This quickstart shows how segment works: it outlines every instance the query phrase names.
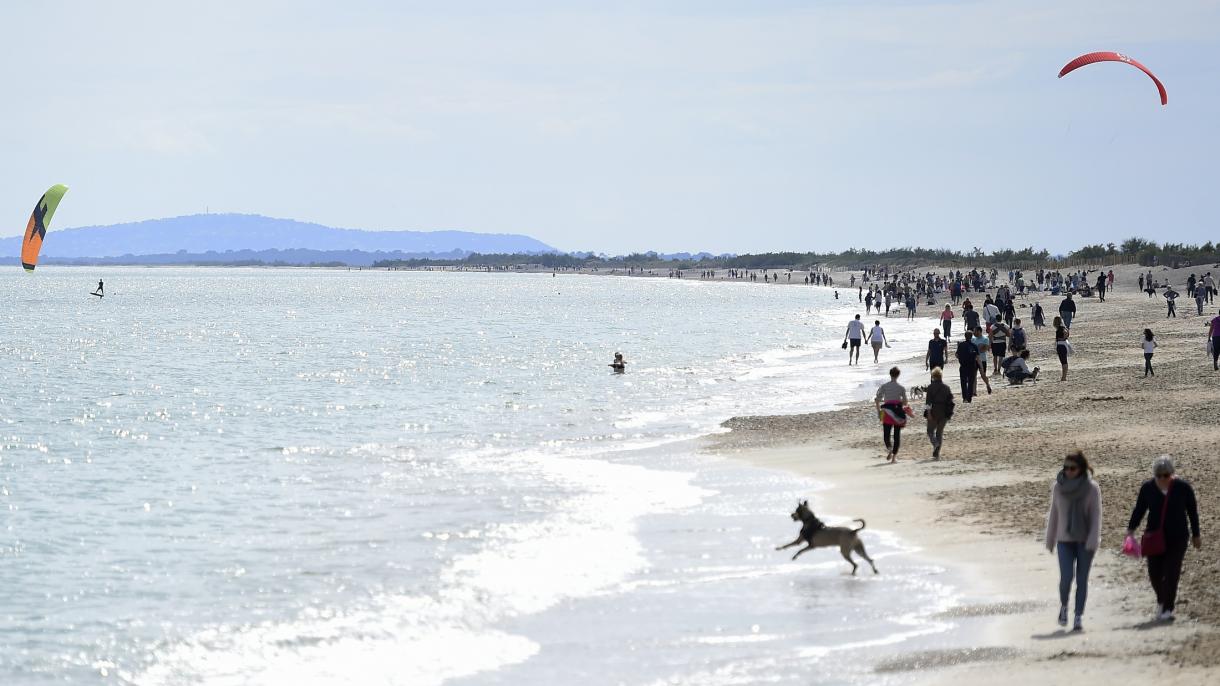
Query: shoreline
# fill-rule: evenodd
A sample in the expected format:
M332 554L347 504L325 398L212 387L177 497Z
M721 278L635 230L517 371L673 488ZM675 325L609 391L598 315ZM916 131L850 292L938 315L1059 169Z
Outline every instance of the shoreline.
M981 629L969 646L950 644L938 650L918 646L874 664L875 673L912 674L916 684L938 684L949 678L977 679L990 684L1077 683L1083 674L1095 679L1113 678L1124 684L1135 679L1182 685L1202 683L1214 671L1203 665L1183 667L1164 661L1173 648L1209 630L1195 621L1180 621L1172 625L1154 626L1132 613L1129 585L1116 579L1122 565L1137 565L1106 549L1097 557L1092 574L1085 632L1076 635L1055 625L1057 573L1055 559L1036 541L991 529L982 517L954 517L949 496L956 487L1004 484L1014 475L977 469L963 470L951 461L905 461L889 467L874 453L822 443L747 448L737 451L712 448L721 455L752 466L812 478L829 486L809 496L815 511L869 519L870 528L885 528L916 548L912 554L945 566L961 582L957 605L937 617L958 623L976 621ZM838 560L835 550L811 551L817 562L824 556Z
M708 450L754 465L827 481L835 486L812 497L819 507L889 529L965 575L971 583L963 592L980 600L958 608L967 617L989 617L976 649L911 653L909 661L878 665L883 671L932 670L925 680L931 684L947 676L983 676L988 683L1077 682L1082 670L1097 678L1116 677L1122 683L1141 676L1167 683L1199 683L1216 677L1220 605L1218 556L1209 536L1218 517L1208 495L1220 489L1220 474L1213 444L1220 436L1204 409L1218 382L1202 352L1205 321L1214 315L1219 301L1194 315L1194 301L1180 305L1178 318L1166 320L1162 298L1148 299L1133 282L1143 268L1117 266L1115 286L1104 303L1085 298L1072 333L1078 352L1069 359L1069 381L1060 383L1049 330L1030 332L1031 363L1044 367L1038 384L1017 389L994 383L995 393L962 404L953 360L944 373L958 403L939 462L932 461L920 418L911 421L899 465L885 467L871 402L847 402L837 410L799 415L733 418L724 424L731 432L710 437ZM1171 626L1148 623L1154 601L1141 561L1129 560L1116 553L1136 491L1153 457L1166 451L1176 458L1179 474L1193 483L1199 495L1205 549L1187 555L1179 601L1179 621ZM1054 621L1058 573L1055 558L1042 547L1041 538L1051 481L1062 454L1078 446L1092 459L1103 491L1103 541L1091 575L1084 635L1060 635ZM1137 337L1145 326L1157 333L1156 377L1144 381ZM927 373L918 357L899 361L904 385L925 383ZM1018 317L1026 318L1035 299L1050 311L1060 298L1042 294L1018 301ZM1189 268L1153 272L1182 289ZM1003 682L991 671L1003 663Z

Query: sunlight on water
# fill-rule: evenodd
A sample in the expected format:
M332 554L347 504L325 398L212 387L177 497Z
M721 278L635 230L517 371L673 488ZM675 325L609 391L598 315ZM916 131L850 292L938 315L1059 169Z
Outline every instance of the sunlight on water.
M0 681L7 683L433 683L476 675L488 682L569 681L596 667L605 681L667 680L717 670L708 651L748 650L734 659L766 661L823 629L752 594L772 593L813 572L840 586L838 566L786 565L769 554L772 531L789 531L772 507L809 485L666 448L715 430L730 415L812 411L857 397L877 382L878 368L846 368L837 345L852 307L824 289L567 276L249 269L113 269L49 267L0 275L0 363L8 370L0 396L0 603ZM707 631L718 622L674 609L696 607L772 617L762 631ZM912 567L905 593L932 599L946 592L928 569ZM913 326L892 319L890 360L922 346ZM621 664L600 645L656 656ZM607 365L614 351L626 354L628 374L612 375ZM586 645L557 628L588 621ZM900 542L875 539L879 557L901 551ZM891 633L938 630L919 618ZM87 296L99 274L107 283L105 299Z

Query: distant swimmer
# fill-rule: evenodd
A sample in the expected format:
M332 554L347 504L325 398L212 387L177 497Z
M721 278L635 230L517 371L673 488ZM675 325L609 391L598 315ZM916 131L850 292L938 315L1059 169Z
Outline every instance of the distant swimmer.
M100 297L104 297L104 285L103 281L99 279L97 289L90 294Z
M625 362L621 353L615 352L613 361L609 365L614 372L621 373L625 372Z

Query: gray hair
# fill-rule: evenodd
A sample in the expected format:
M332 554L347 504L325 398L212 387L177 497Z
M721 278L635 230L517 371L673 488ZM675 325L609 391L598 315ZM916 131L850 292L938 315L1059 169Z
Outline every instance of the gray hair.
M1172 459L1167 453L1155 458L1152 464L1152 471L1154 475L1161 473L1166 473L1171 475L1175 473L1175 467Z

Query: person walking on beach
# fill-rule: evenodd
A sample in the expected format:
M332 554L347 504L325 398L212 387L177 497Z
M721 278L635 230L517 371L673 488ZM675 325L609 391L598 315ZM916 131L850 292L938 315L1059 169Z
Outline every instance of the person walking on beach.
M1196 497L1193 489L1187 481L1175 477L1174 463L1169 455L1162 455L1154 460L1152 467L1154 478L1146 481L1141 486L1127 529L1127 536L1133 536L1146 512L1148 516L1147 527L1141 541L1144 555L1147 559L1150 582L1156 595L1157 605L1155 619L1161 621L1173 621L1181 569L1188 542L1197 550L1202 546Z
M933 329L933 337L929 342L927 351L925 357L925 369L933 369L937 367L943 367L945 363L948 343L946 339L941 338L939 329Z
M975 327L971 341L974 344L978 358L978 375L982 379L989 395L992 392L987 372L987 364L990 346L990 339L984 335L982 327Z
M860 315L856 314L854 320L850 321L845 334L844 345L850 340L849 357L849 367L852 363L852 356L854 351L855 358L855 362L858 366L858 359L862 342L864 335L864 324L860 319Z
M875 320L875 325L870 332L870 341L874 354L874 362L879 363L879 352L882 346L887 347L891 347L886 339L884 331L880 324L879 320Z
M1002 320L996 319L993 323L988 337L993 364L993 375L998 375L1001 373L1000 366L1000 361L1006 356L1008 345L1008 340L1011 330Z
M991 298L989 295L985 301L983 309L983 314L986 324L990 325L997 319L1000 313L1000 309Z
M899 367L892 367L889 371L890 381L880 386L875 396L875 404L883 426L883 438L887 451L887 460L892 463L896 461L900 445L900 439L901 429L905 426L907 418L905 407L908 403L905 388L897 382L900 372Z
M1202 317L1204 305L1206 304L1206 290L1204 286L1200 285L1195 287L1193 295L1197 306L1197 315Z
M1143 340L1141 341L1144 357L1145 364L1144 369L1144 379L1150 375L1155 376L1151 362L1154 353L1157 345L1154 339L1154 335L1151 329L1145 328L1143 334Z
M1220 370L1220 314L1209 322L1210 351L1213 357L1213 366L1214 370Z
M963 340L958 343L955 349L955 356L959 364L959 372L961 391L964 402L970 403L975 395L977 372L977 350L972 341L972 335L971 331L965 331Z
M943 382L943 370L939 365L931 369L931 380L925 391L925 398L928 406L924 413L927 420L927 433L933 449L932 458L939 461L941 447L943 443L943 435L945 427L952 415L954 407L953 395L948 385Z
M954 314L949 304L946 304L944 310L941 312L940 317L943 333L946 339L951 339L951 327Z
M972 332L975 328L979 326L979 313L973 307L972 303L968 299L963 302L962 317L967 331Z
M1011 347L1014 352L1018 352L1027 348L1027 339L1025 330L1023 328L1021 318L1014 319L1011 334Z
M1055 343L1057 355L1061 364L1061 377L1060 381L1066 381L1068 370L1068 356L1070 352L1070 345L1068 341L1070 334L1067 328L1063 325L1061 320L1057 317L1054 321L1055 331Z
M1059 313L1065 328L1070 329L1071 324L1076 312L1076 305L1069 292L1059 306Z
M1093 470L1082 452L1076 451L1067 455L1052 487L1045 537L1047 552L1057 553L1060 573L1059 590L1060 607L1058 622L1060 626L1067 626L1068 605L1073 579L1076 585L1073 631L1083 631L1082 620L1087 599L1089 572L1093 558L1099 546L1102 511L1100 487L1092 477Z
M1176 299L1179 295L1179 293L1175 291L1171 285L1169 285L1163 295L1167 302L1167 318L1171 317L1176 318L1176 310L1175 303Z
M1096 283L1096 289L1098 294L1099 302L1105 302L1106 282L1106 275L1103 273L1098 276Z

